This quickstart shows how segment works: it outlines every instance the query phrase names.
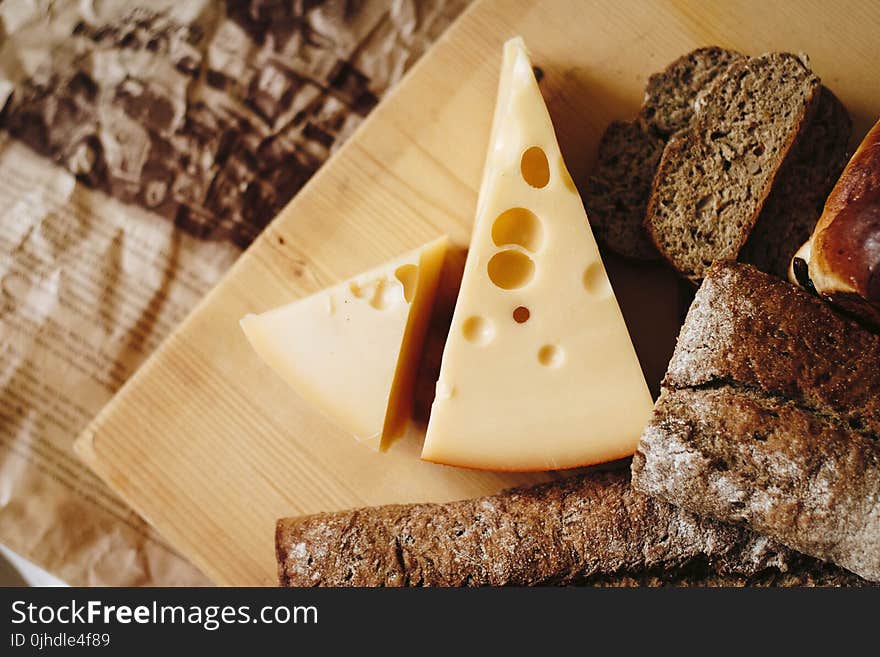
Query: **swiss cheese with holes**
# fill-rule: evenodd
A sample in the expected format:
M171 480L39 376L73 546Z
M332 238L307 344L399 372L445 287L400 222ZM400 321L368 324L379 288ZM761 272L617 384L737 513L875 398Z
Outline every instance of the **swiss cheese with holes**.
M374 448L385 448L405 431L411 412L415 376L448 242L444 237L421 247L378 268L303 299L259 315L248 315L241 320L241 326L251 345L264 362L304 398L361 441Z
M434 462L482 469L527 471L567 468L605 462L633 454L652 409L652 400L587 219L583 204L563 161L551 121L521 38L505 43L498 97L467 264L443 359L422 458Z

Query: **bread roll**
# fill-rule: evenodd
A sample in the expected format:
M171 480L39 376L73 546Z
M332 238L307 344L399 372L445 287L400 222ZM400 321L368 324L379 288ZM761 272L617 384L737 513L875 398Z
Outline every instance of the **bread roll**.
M811 238L798 252L793 259L789 275L792 281L808 288L813 287L818 294L875 329L880 329L880 120L863 140L828 197L824 209Z

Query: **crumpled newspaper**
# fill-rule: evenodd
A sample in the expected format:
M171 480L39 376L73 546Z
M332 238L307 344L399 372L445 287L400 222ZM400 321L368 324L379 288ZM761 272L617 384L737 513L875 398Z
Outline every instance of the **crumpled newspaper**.
M109 23L84 17L74 22L68 38L14 91L4 112L3 127L32 148L70 170L80 181L125 202L137 204L171 220L188 233L208 239L229 239L244 248L354 129L390 87L465 6L465 2L401 0L394 2L228 2L223 5L190 3L192 19L186 22L164 9L132 8Z

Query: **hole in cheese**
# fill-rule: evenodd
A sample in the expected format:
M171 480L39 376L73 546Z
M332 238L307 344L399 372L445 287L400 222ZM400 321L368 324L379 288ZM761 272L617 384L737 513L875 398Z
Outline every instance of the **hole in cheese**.
M513 310L513 318L516 322L521 324L526 322L530 317L530 312L528 308L523 306L520 306Z
M606 297L612 292L609 280L603 266L600 262L594 262L585 269L583 276L583 285L587 292L598 297Z
M493 322L487 318L476 316L471 316L464 321L462 328L462 334L467 341L478 345L485 345L493 340L495 333Z
M550 176L548 160L543 150L539 147L529 147L523 154L521 160L521 172L524 179L530 186L537 188L543 188L549 181Z
M363 285L355 281L349 282L349 290L354 297L358 299L366 300L370 298L374 292L374 283Z
M398 282L384 277L362 283L353 280L349 285L349 290L354 297L367 303L377 310L384 311L397 306L403 299L403 287Z
M498 287L507 290L519 288L528 284L534 276L535 266L531 258L526 254L513 250L504 250L494 255L489 261L487 267L490 280Z
M394 282L387 279L380 279L376 284L376 290L369 304L377 310L386 310L397 306L401 300L401 287Z
M543 241L543 227L540 219L528 209L517 207L506 210L495 219L492 228L492 239L497 246L516 244L530 251L534 252L539 249Z
M560 347L556 345L543 345L538 352L538 359L539 363L547 367L555 368L561 366L564 361L564 350Z
M405 264L395 270L395 277L402 283L404 297L407 303L411 302L415 292L418 279L418 266L413 264Z

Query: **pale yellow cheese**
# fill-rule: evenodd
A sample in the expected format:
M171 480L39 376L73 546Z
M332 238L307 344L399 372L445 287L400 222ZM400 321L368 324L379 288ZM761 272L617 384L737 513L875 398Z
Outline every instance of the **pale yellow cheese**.
M608 461L632 454L652 408L651 397L594 239L580 198L565 167L549 116L521 38L506 42L494 121L464 277L444 354L422 458L437 463L493 470L539 470L565 468Z
M405 431L411 410L415 375L448 242L445 236L371 271L311 296L259 315L248 315L241 320L242 329L258 355L300 395L359 440L376 449L384 449Z

